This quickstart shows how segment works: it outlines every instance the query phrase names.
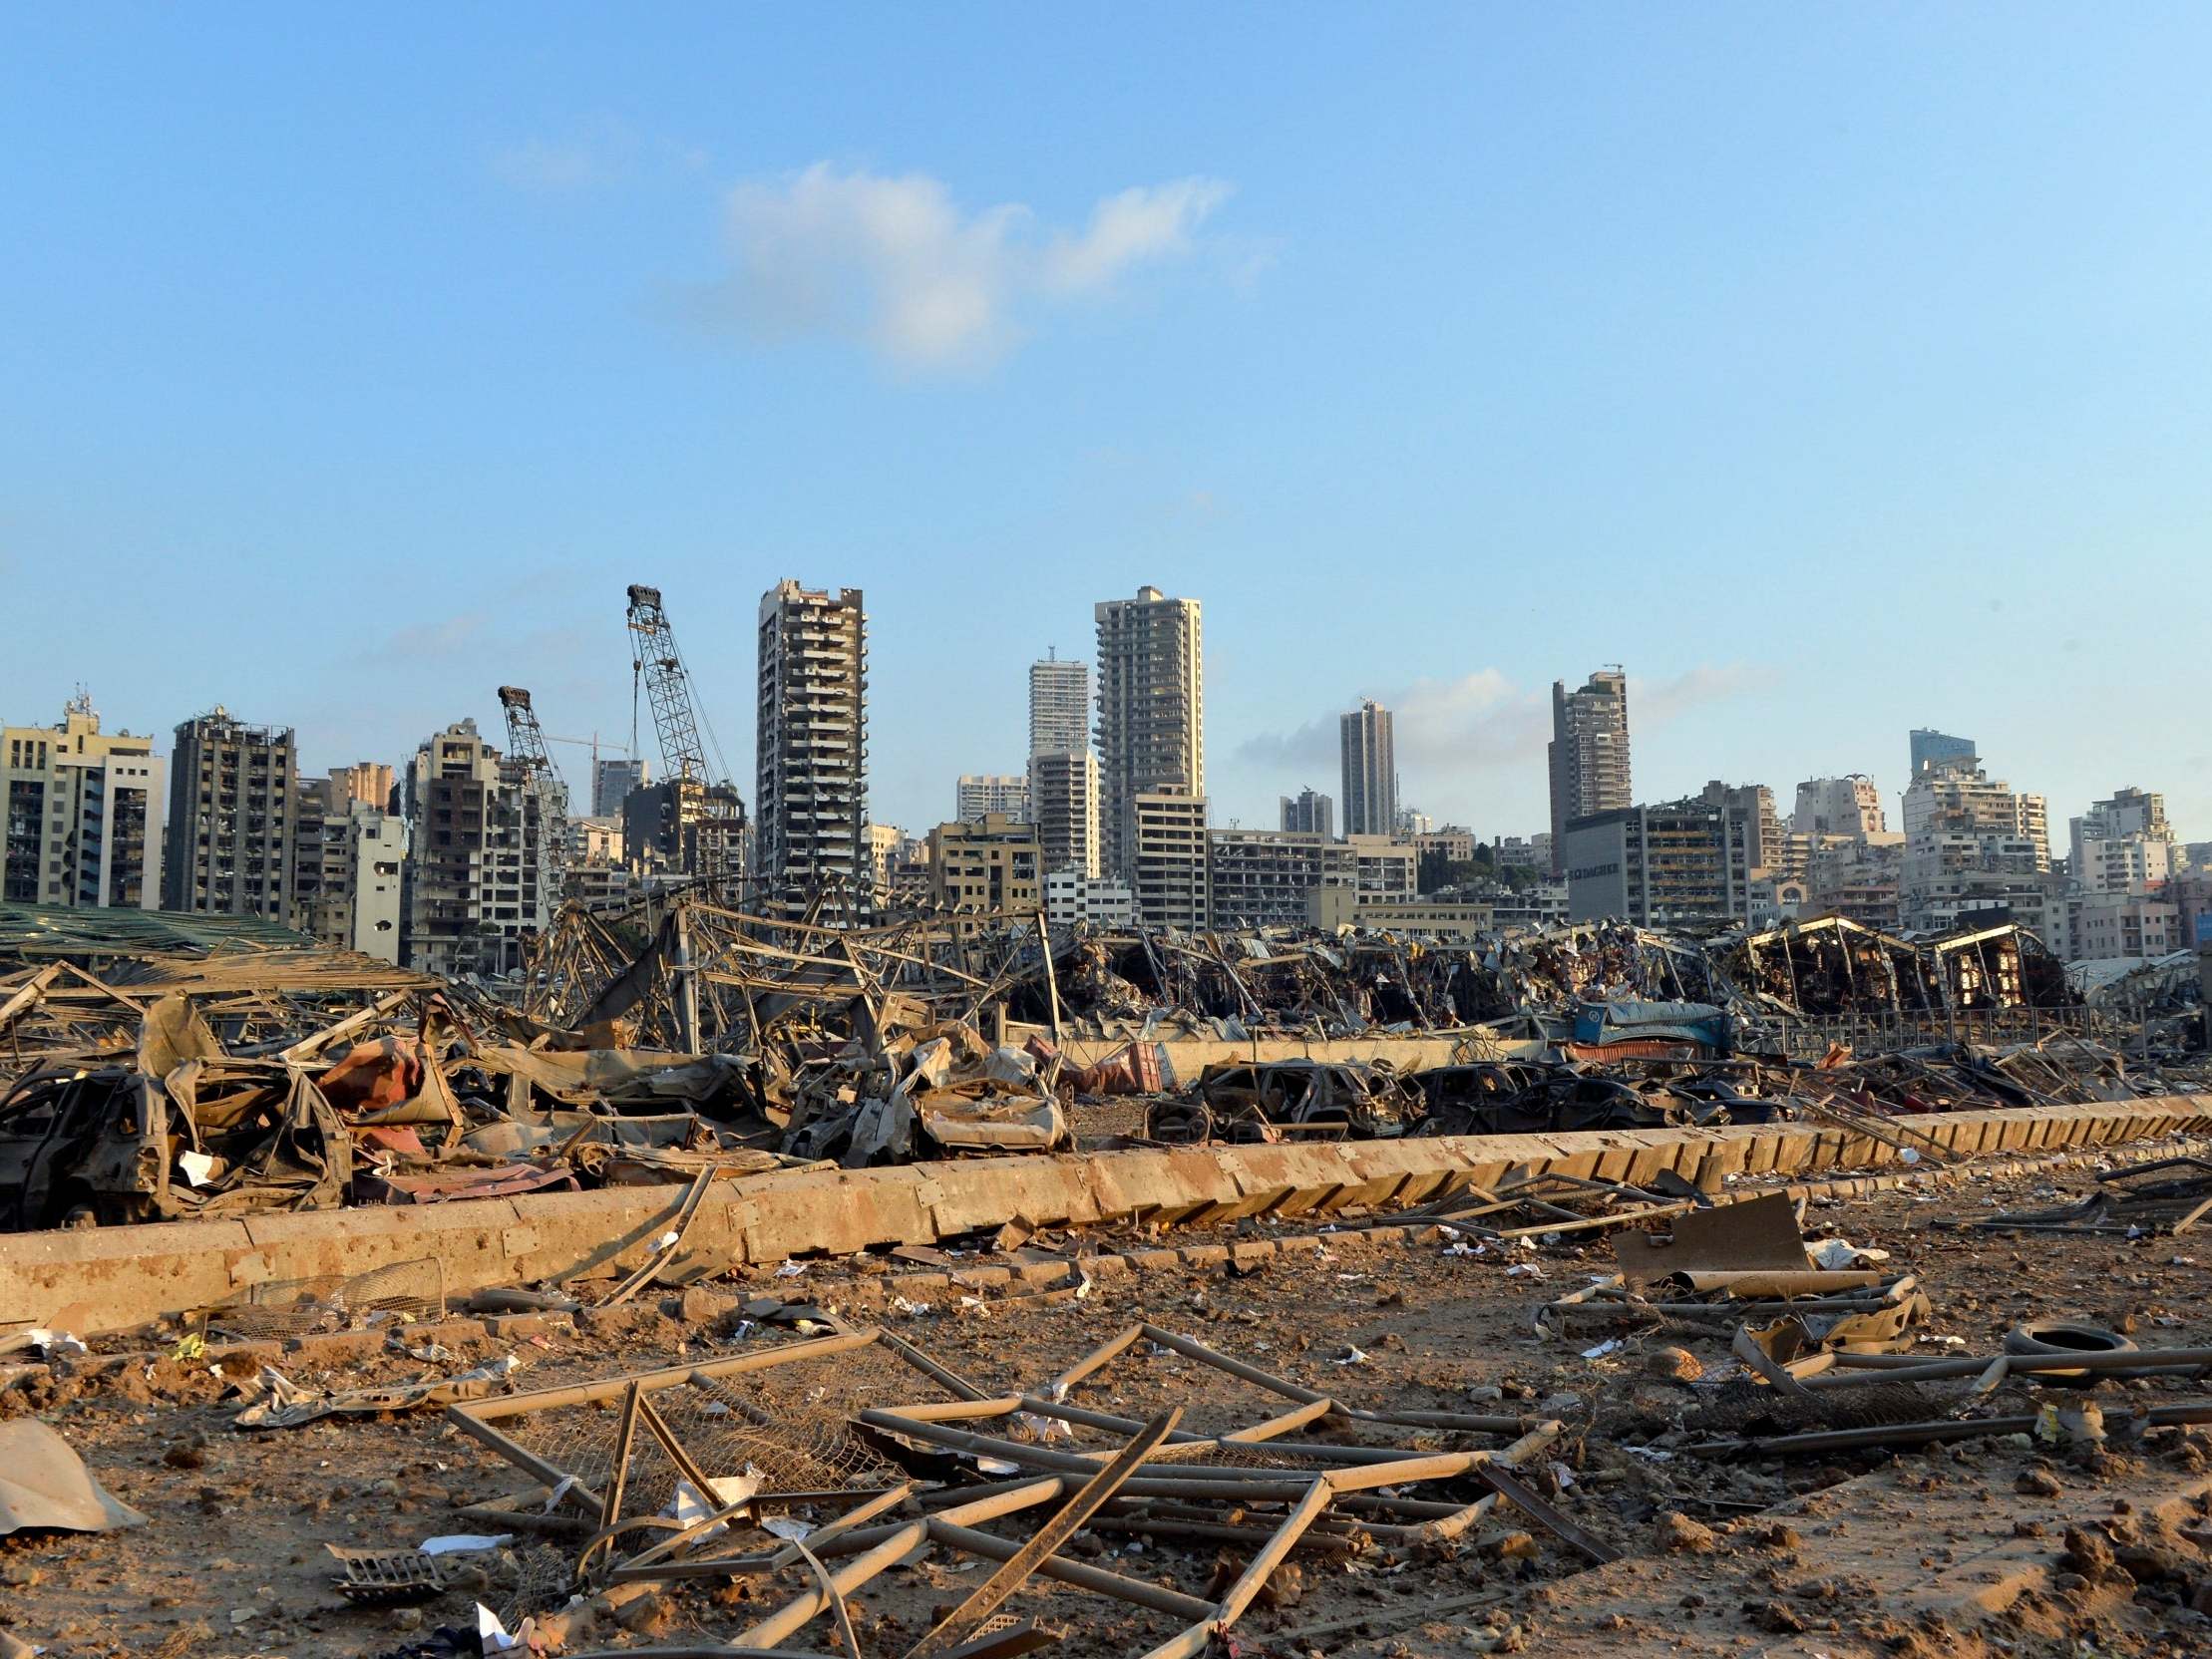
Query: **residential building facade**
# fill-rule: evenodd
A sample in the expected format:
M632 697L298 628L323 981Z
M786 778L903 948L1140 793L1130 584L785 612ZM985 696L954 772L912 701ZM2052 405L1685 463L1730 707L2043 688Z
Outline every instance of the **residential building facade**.
M1848 835L1861 839L1887 831L1885 812L1878 789L1865 774L1854 774L1841 777L1809 780L1797 785L1790 830L1805 836Z
M545 799L524 762L506 759L479 735L473 717L453 723L421 745L410 767L405 791L408 830L402 909L402 961L417 970L450 976L500 976L520 971L524 940L547 927L553 904L546 883L551 863L542 814Z
M1569 693L1563 680L1553 686L1553 737L1548 749L1554 874L1565 873L1564 830L1570 821L1629 809L1633 802L1628 699L1625 673L1618 666L1597 670L1579 690Z
M1029 756L1083 752L1090 748L1090 671L1087 663L1050 657L1030 664L1028 702Z
M1186 791L1172 788L1142 792L1132 801L1135 879L1131 883L1139 919L1149 926L1192 932L1211 926L1211 894L1207 801Z
M2031 926L2037 925L2051 892L2045 805L2041 797L2015 793L2007 782L1992 780L1973 758L1935 759L1913 779L1904 796L1905 848L1899 877L1903 927L1917 931L1947 928L1975 914L2008 909Z
M929 834L930 899L936 907L961 918L954 925L960 933L1016 924L1016 918L1032 918L1042 911L1044 903L1037 832L1034 825L1002 813L988 813L976 821L939 824Z
M1073 869L1062 869L1045 875L1047 925L1056 928L1082 925L1111 930L1130 929L1136 922L1135 894L1125 882L1089 877Z
M1593 815L1570 822L1564 839L1571 921L1619 919L1641 926L1663 926L1699 919L1751 919L1750 824L1744 810L1693 800Z
M816 886L851 885L866 874L861 831L867 820L867 636L863 591L847 587L834 596L787 579L765 594L759 607L756 766L756 841L765 908L800 914Z
M1306 920L1309 894L1324 885L1337 885L1356 893L1356 873L1350 848L1321 834L1285 830L1214 829L1209 835L1211 925L1231 928L1299 925Z
M623 796L619 808L622 866L640 877L689 877L726 884L736 883L746 872L747 820L741 795L733 786L680 776L638 786Z
M4 879L0 879L0 896L11 902L81 907L159 908L163 901L164 812L168 802L166 761L152 752L153 738L124 732L104 733L89 698L80 692L54 727L0 727L0 830L4 830Z
M2066 922L2062 944L2054 944L2068 960L2158 957L2190 946L2191 940L2179 908L2167 898L2119 889L2073 894L2065 900Z
M1340 781L1345 834L1391 835L1396 832L1399 807L1394 752L1393 720L1389 711L1371 699L1362 700L1358 708L1340 716Z
M1029 764L1028 815L1036 827L1045 873L1073 870L1092 878L1100 873L1100 784L1097 758L1087 746L1071 751L1047 752L1031 756Z
M1029 784L1024 775L961 775L956 781L954 819L959 822L978 824L986 814L996 814L1025 821L1029 814Z
M1552 867L1553 836L1548 832L1540 832L1532 837L1510 836L1494 837L1492 844L1493 860L1499 867L1511 866L1548 869Z
M334 790L333 805L341 811L357 803L380 813L391 811L395 780L394 768L386 763L364 761L330 771L329 777Z
M1462 827L1447 826L1415 837L1414 845L1418 856L1439 856L1447 865L1463 865L1474 861L1476 838L1472 830Z
M176 727L171 754L169 832L164 853L164 909L259 917L287 926L295 925L296 755L292 730L239 722L220 707Z
M1728 786L1716 779L1705 784L1700 798L1709 806L1740 811L1744 815L1751 838L1749 846L1753 876L1773 874L1781 870L1787 855L1782 828L1771 791L1764 785Z
M1284 831L1317 834L1325 838L1334 834L1333 800L1305 786L1296 798L1279 797L1280 827Z
M1170 791L1203 804L1205 795L1203 639L1200 601L1168 597L1157 587L1143 586L1133 599L1108 600L1094 606L1097 646L1097 739L1101 776L1102 862L1106 872L1132 881L1144 903L1143 883L1135 880L1138 852L1138 804L1141 797Z
M2112 890L2112 883L2097 866L2115 864L2139 869L2157 865L2164 873L2153 880L2176 872L2179 848L2166 814L2163 796L2131 787L2119 790L2110 798L2094 802L2084 814L2069 820L2069 872L2077 884L2095 890Z
M893 862L901 843L906 838L904 830L897 826L869 823L863 829L863 849L870 882L878 888L889 891Z

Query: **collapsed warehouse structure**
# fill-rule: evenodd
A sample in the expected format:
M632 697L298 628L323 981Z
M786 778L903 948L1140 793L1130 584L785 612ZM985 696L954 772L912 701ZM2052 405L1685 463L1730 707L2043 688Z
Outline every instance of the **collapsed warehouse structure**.
M137 1525L165 1586L195 1515L247 1537L182 1590L112 1597L126 1652L187 1598L268 1642L397 1659L504 1652L1070 1655L1341 1652L1378 1614L1370 1585L1490 1621L1441 1653L1527 1646L1506 1598L1558 1584L1596 1598L1656 1548L1674 1570L1719 1573L1726 1517L1778 1512L1805 1469L1850 1499L1853 1461L1955 1440L2197 1458L2211 1350L2034 1317L1974 1345L1943 1326L1978 1303L1843 1239L1803 1236L1805 1189L1912 1180L1917 1203L2000 1160L2155 1159L2102 1176L2078 1204L1950 1216L1992 1240L2042 1227L2116 1246L2186 1232L2212 1205L2197 1148L2212 1119L2161 980L2158 1023L2129 1022L2069 995L2029 934L1990 929L1919 944L1833 925L1707 939L1600 924L1451 945L1385 934L1074 932L910 919L861 930L750 915L695 893L611 917L564 910L514 986L423 977L253 925L0 914L0 1227L60 1229L0 1240L0 1444L59 1471L81 1499L24 1549L92 1564L108 1527ZM25 1613L74 1651L67 1572L50 1572ZM1743 1604L1770 1633L1804 1627L1780 1585ZM1470 1344L1472 1309L1522 1340ZM391 1478L329 1488L334 1466ZM2115 1390L2097 1417L2081 1377Z
M2156 1096L2198 1074L2189 1056L2080 1001L2032 933L2008 925L1911 942L1838 918L1711 938L1590 923L1451 945L1391 934L1045 931L1036 918L912 917L864 929L753 915L680 893L611 917L569 904L534 946L520 987L431 978L261 926L121 912L11 912L0 943L0 1227L119 1223L365 1202L402 1203L744 1174L771 1168L1157 1145L1718 1125L1800 1118L1864 1125L1904 1114Z

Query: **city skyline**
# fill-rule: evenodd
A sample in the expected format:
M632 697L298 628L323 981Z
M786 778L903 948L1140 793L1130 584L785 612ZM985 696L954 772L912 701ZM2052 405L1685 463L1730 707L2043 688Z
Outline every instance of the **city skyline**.
M733 777L749 779L754 601L778 578L866 589L872 613L876 816L925 825L958 772L1020 768L1022 668L1050 645L1083 656L1090 605L1148 582L1207 601L1208 786L1218 822L1271 823L1278 796L1333 774L1337 716L1367 695L1392 708L1404 797L1439 819L1515 834L1542 827L1549 682L1618 659L1634 676L1639 796L1867 771L1895 810L1904 730L1970 732L2006 777L2073 805L2131 778L2165 789L2177 824L2212 823L2212 750L2142 616L2202 561L2212 415L2197 395L2212 184L2186 164L2212 132L2195 80L2212 17L2147 6L2083 32L2057 10L2016 9L2001 52L1971 14L1515 14L1411 6L1391 12L1311 10L1274 31L1162 10L1091 18L882 17L861 41L830 19L676 10L647 38L581 10L548 9L521 53L507 21L451 14L383 38L341 19L68 12L15 20L0 77L0 174L42 254L0 267L13 333L1 404L0 581L27 628L0 657L0 718L46 724L85 681L113 727L162 732L216 703L299 730L304 769L407 755L464 714L496 731L498 683L533 687L551 735L627 740L632 691L615 595L633 580L666 588ZM863 316L772 309L782 285L867 299ZM1024 66L1074 62L1097 72L1036 100ZM972 323L930 331L914 271ZM893 208L934 230L887 245ZM1148 19L1184 45L1164 77ZM2088 572L2130 603L2081 604Z
M365 768L381 768L389 774L392 764L377 756L358 756L350 761L324 755L324 746L318 745L314 733L283 720L265 720L232 714L220 703L209 703L197 713L185 715L166 725L132 727L110 719L88 685L79 684L53 718L7 719L7 711L0 708L0 724L29 729L62 727L73 713L82 710L97 718L106 737L150 740L155 758L168 761L180 727L201 719L226 718L243 725L260 725L283 730L287 739L296 737L298 758L295 769L298 777L308 779ZM941 797L947 789L961 796L982 785L1010 787L1018 791L1027 781L1024 773L990 774L960 771L934 781L940 799L937 809L926 809L911 817L894 818L871 811L864 822L885 825L922 836L937 824L955 822L962 816L956 800L952 812L941 811ZM1861 777L1872 784L1884 815L1896 808L1901 818L1905 795L1917 775L1905 770L1902 783L1886 784L1879 767L1823 771L1800 769L1805 775L1788 781L1779 772L1773 777L1741 780L1776 791L1778 800L1792 801L1799 786ZM1542 815L1536 825L1509 824L1500 819L1483 818L1476 822L1447 812L1420 811L1438 827L1450 826L1474 831L1478 839L1511 838L1551 830L1550 772L1540 745L1536 785L1546 798L1539 804ZM584 817L583 804L592 797L592 758L569 753L582 747L578 739L556 738L568 760L557 754L553 759L571 803L569 817ZM1286 786L1272 806L1255 813L1230 814L1223 811L1218 795L1210 789L1201 792L1213 807L1212 822L1223 828L1266 829L1276 827L1294 798ZM2038 775L2032 763L2024 769L2007 758L1976 754L1983 765L2025 774L2033 793L2052 801L2054 813L2070 812L2075 804L2071 798L2032 785ZM1686 782L1679 787L1633 787L1625 804L1654 805L1689 799L1699 794L1697 787ZM1341 760L1344 725L1375 700L1363 698L1353 708L1334 712L1315 725L1327 724L1333 734L1330 740ZM2133 789L2139 785L2111 783L2112 769L2104 767L2105 782L2090 789L2079 804L2085 808L2116 789ZM2192 833L2198 822L2188 818L2184 810L2172 813L2177 839L2212 839ZM653 740L649 727L640 733L640 741L646 752L641 764L648 773L654 765ZM1303 785L1299 788L1314 796L1333 815L1341 809L1335 797ZM2160 787L2161 797L2187 802L2191 797L2187 788ZM603 753L595 762L601 773L613 770L623 763ZM1405 787L1399 778L1399 799L1418 808L1415 790ZM1623 672L1632 704L1637 700L1638 676ZM403 773L408 759L424 740L420 738L401 751L400 769ZM2169 766L2169 771L2154 776L2170 785L2169 773L2180 773L2186 784L2186 768ZM870 721L875 717L875 692L870 691L866 704ZM1640 748L1643 740L1642 713L1633 728ZM1097 761L1096 735L1085 752ZM1332 830L1339 836L1353 831L1338 823ZM475 710L455 714L454 719L474 719ZM491 747L505 749L497 735L490 739ZM1203 601L1201 595L1191 594L1172 597ZM497 723L490 723L485 730L497 734ZM751 751L741 747L736 752L749 755ZM1391 710L1376 710L1387 718ZM756 811L748 800L748 813ZM1031 717L1024 711L1025 725Z

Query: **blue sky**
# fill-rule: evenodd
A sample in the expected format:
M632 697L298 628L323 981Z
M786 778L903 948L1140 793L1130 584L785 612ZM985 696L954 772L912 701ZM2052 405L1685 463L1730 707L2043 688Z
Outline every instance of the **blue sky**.
M403 755L460 714L497 727L499 683L532 687L549 732L628 743L633 714L622 588L661 585L721 749L749 795L755 606L780 576L869 594L875 816L916 828L949 814L954 774L1019 767L1027 660L1090 651L1090 603L1152 582L1206 601L1210 784L1219 820L1271 822L1277 794L1335 786L1334 713L1364 693L1397 704L1405 797L1487 834L1542 827L1548 683L1617 661L1633 676L1638 794L1657 800L1702 784L1870 771L1894 798L1913 724L1974 735L1996 774L2049 794L2058 819L2123 783L2164 790L2183 833L2212 837L2212 747L2201 666L2212 471L2212 13L2202 8L1622 6L13 8L0 13L0 719L47 722L83 680L112 726L162 730L209 704L298 727L309 767Z

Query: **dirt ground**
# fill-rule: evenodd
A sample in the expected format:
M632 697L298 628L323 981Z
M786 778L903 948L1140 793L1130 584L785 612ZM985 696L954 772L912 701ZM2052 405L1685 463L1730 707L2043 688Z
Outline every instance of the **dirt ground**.
M1120 1328L1146 1320L1358 1407L1558 1419L1565 1434L1525 1472L1538 1492L1625 1557L1603 1566L1508 1505L1446 1551L1385 1547L1301 1552L1232 1632L1227 1650L1248 1655L1351 1654L1423 1659L1525 1649L1553 1655L1700 1654L2115 1656L2212 1654L2212 1428L2123 1433L2126 1412L2212 1396L2189 1374L2068 1388L2009 1379L1989 1399L1963 1404L1972 1381L1882 1386L1877 1414L1899 1422L2098 1404L2111 1434L2101 1446L2006 1435L1914 1450L1702 1457L1695 1446L1778 1423L1748 1382L1729 1382L1728 1324L1670 1325L1637 1312L1540 1330L1538 1308L1615 1267L1602 1238L1466 1253L1443 1238L1379 1243L1349 1231L1248 1264L1206 1260L1094 1273L1087 1293L1013 1299L1023 1286L904 1296L912 1311L860 1309L906 1262L822 1263L508 1337L453 1340L435 1365L374 1345L343 1361L275 1360L301 1386L384 1386L514 1355L516 1389L536 1389L746 1352L794 1333L743 1318L742 1299L770 1294L887 1328L988 1393L1034 1391ZM35 1411L148 1525L103 1535L36 1533L0 1539L0 1629L55 1654L364 1656L404 1653L483 1603L510 1613L553 1606L574 1542L528 1536L466 1569L459 1587L419 1606L354 1606L335 1593L329 1545L405 1549L439 1533L483 1531L458 1505L539 1508L545 1487L429 1411L240 1432L235 1385L253 1363L161 1358L0 1392L0 1417ZM1993 1355L2019 1322L2064 1316L2113 1327L2147 1348L2212 1345L2211 1239L1949 1232L1934 1224L2079 1193L2092 1165L2021 1177L1940 1177L1861 1200L1813 1199L1805 1229L1890 1251L1885 1267L1916 1272L1934 1307L1915 1353ZM724 1642L807 1583L803 1569L768 1580L690 1580L599 1614L572 1650ZM1142 1341L1068 1397L1094 1410L1141 1418L1175 1403L1206 1433L1278 1413L1288 1401ZM901 1654L990 1570L937 1549L877 1579L851 1603L862 1653ZM1008 1607L1065 1629L1070 1659L1141 1654L1179 1629L1177 1618L1036 1579ZM1244 1545L1101 1533L1080 1536L1067 1553L1206 1598L1237 1573ZM945 1398L926 1378L878 1360L841 1366L818 1397L888 1391L880 1404ZM1418 1452L1502 1445L1501 1437L1335 1423L1320 1438ZM789 1646L833 1652L838 1636L819 1619ZM992 1524L1018 1542L1049 1509Z

